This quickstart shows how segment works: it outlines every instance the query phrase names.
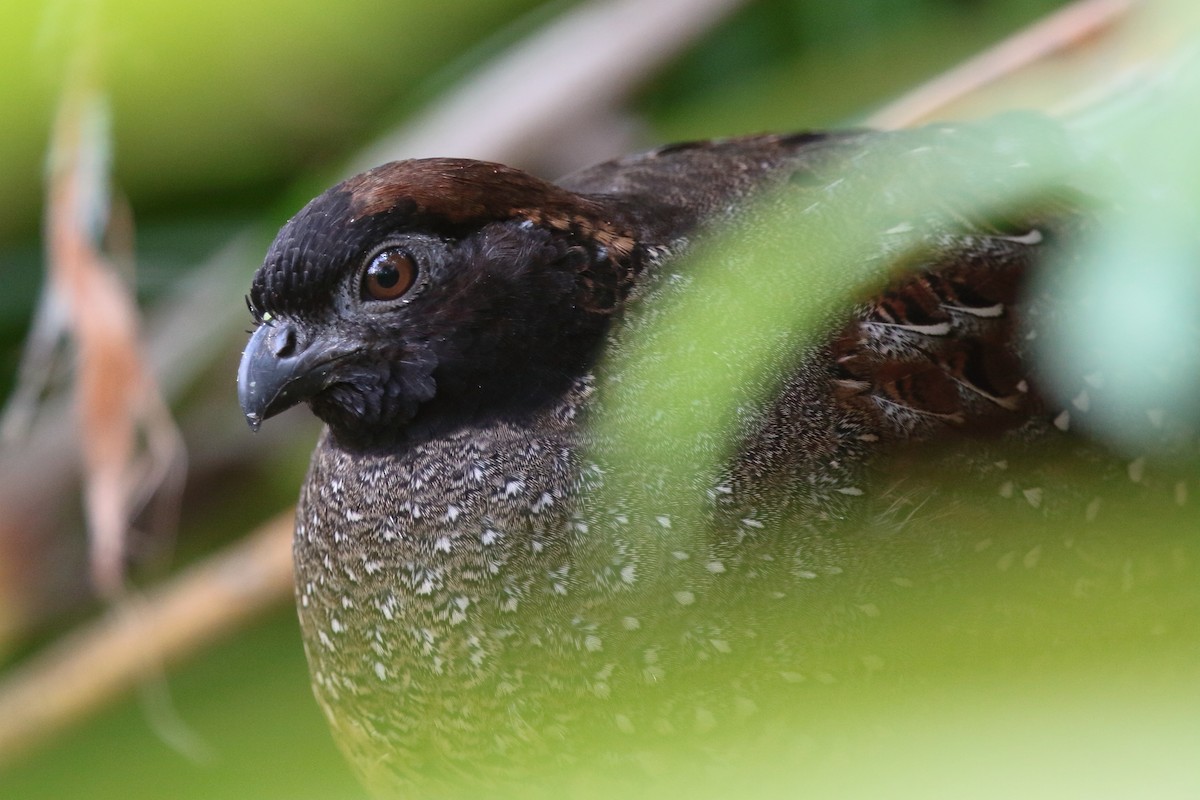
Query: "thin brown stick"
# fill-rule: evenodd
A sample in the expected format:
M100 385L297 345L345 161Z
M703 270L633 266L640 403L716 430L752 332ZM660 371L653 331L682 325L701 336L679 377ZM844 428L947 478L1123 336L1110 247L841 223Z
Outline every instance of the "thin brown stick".
M189 568L144 595L121 602L101 618L75 630L7 676L0 694L0 765L9 762L56 731L67 726L134 688L141 680L158 675L165 663L177 662L238 629L280 603L290 592L292 580L291 543L293 516L290 510L267 523L237 544Z
M1078 0L901 97L875 113L867 120L870 126L884 128L900 128L928 121L940 110L996 81L1053 55L1063 52L1117 24L1139 4L1139 0Z

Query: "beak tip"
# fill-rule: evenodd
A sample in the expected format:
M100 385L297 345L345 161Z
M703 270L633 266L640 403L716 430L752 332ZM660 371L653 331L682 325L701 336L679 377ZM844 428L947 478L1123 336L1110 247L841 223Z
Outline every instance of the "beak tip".
M262 325L255 330L242 354L237 376L237 395L240 408L250 429L257 432L266 420L307 399L324 388L332 369L343 354L339 342L301 337L294 324L281 321L272 326Z

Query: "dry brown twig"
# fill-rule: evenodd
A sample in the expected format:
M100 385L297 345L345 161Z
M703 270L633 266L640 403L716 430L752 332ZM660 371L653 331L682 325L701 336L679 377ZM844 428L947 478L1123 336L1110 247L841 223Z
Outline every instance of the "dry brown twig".
M1141 0L1077 0L985 51L913 90L871 115L867 124L881 128L902 128L930 121L955 103L998 81L1049 58L1059 56L1102 35L1124 21L1137 6L1142 5Z
M11 759L17 751L70 724L128 690L155 664L177 662L219 636L228 634L290 595L290 512L248 535L247 539L170 579L148 594L131 616L106 616L81 628L30 660L0 683L0 762ZM1028 66L1032 56L1043 58L1078 41L1081 33L1060 21L1042 31L1037 48L1012 46L1026 53L1023 58L976 59L952 73L954 80L937 79L915 93L876 116L876 124L899 124L928 116L936 110L931 98L953 99L971 87L982 85L1006 70ZM558 66L514 56L449 98L421 123L384 139L351 162L354 166L424 150L442 127L451 123L478 86L504 86L500 102L510 93L529 94L529 85L519 80L524 68L536 73L553 72ZM663 52L678 50L700 27L680 28L682 35L665 43L634 37L628 41L637 52L607 51L608 57L590 63L595 74L579 73L557 90L567 95L601 91L607 103L614 104L642 73L622 68L635 63L644 71L662 62ZM622 36L606 36L604 26L624 19L630 8L646 8L636 0L583 8L539 34L540 44L527 48L547 59L561 52L590 53L598 41L624 40ZM503 134L493 138L476 124L464 128L479 139L460 150L500 160L516 160L519 145L543 129L547 108L560 113L554 93L538 105L513 104L513 118L495 129ZM220 337L229 321L216 314L221 330L190 331L180 348ZM209 288L204 307L211 308L214 294L224 292L228 276L223 273ZM682 0L671 6L683 20L693 6ZM214 324L212 315L192 315L197 325ZM1075 7L1104 6L1105 0L1084 0ZM718 4L697 0L697 4L713 11ZM1109 0L1111 10L1131 3ZM660 30L672 31L671 23L661 20ZM506 74L504 82L492 83L496 74ZM1118 20L1119 14L1105 19L1110 26ZM592 27L579 25L590 14ZM244 239L231 252L241 252ZM503 116L503 102L494 113ZM1009 41L1023 41L1021 33Z
M7 676L0 692L0 765L9 762L55 732L70 725L127 692L141 680L156 675L165 663L176 663L277 605L291 592L291 553L292 513L288 511L254 531L242 541L184 571L143 596L75 630Z

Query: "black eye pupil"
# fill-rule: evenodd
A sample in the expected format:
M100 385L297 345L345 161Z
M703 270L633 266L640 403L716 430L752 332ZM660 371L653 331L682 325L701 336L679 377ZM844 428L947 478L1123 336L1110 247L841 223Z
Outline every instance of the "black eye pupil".
M399 282L400 278L399 271L390 263L372 265L370 272L371 276L377 284L383 288L392 288Z

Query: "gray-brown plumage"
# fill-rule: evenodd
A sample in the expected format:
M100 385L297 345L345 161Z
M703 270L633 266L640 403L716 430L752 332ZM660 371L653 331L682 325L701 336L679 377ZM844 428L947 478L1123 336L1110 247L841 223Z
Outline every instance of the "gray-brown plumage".
M241 404L251 425L302 401L327 423L301 494L295 540L297 599L316 694L343 747L369 782L423 790L468 779L492 787L532 762L571 763L600 756L575 750L580 731L661 732L746 716L758 683L785 680L850 621L807 613L826 576L846 568L836 527L873 490L868 471L875 455L904 441L1051 427L1019 336L1024 277L1063 223L1062 206L1038 201L1014 216L972 210L1005 193L1002 179L1059 157L1052 129L1035 124L1020 135L959 126L898 133L804 134L678 145L602 164L553 185L499 165L448 159L396 162L352 178L316 198L283 228L254 280L249 300L258 321L238 374ZM746 243L776 234L755 227L765 208L830 222L858 205L882 221L864 249L874 265L856 302L846 289L832 297L814 338L747 325L789 364L777 386L749 393L732 431L699 433L678 445L686 492L665 489L659 467L619 461L620 444L591 424L601 412L637 431L656 424L616 402L629 386L619 358L653 334L662 309L692 284L686 261L696 242L727 229ZM897 190L931 172L980 176L966 197L936 197ZM713 374L671 376L682 404L704 405L706 381L719 380L728 354L713 353ZM784 274L778 292L808 292L805 274ZM684 676L697 669L722 676L700 691ZM752 270L766 248L729 263L729 270ZM896 165L896 179L872 184L880 164ZM733 456L714 459L732 436ZM685 518L704 530L680 530Z

